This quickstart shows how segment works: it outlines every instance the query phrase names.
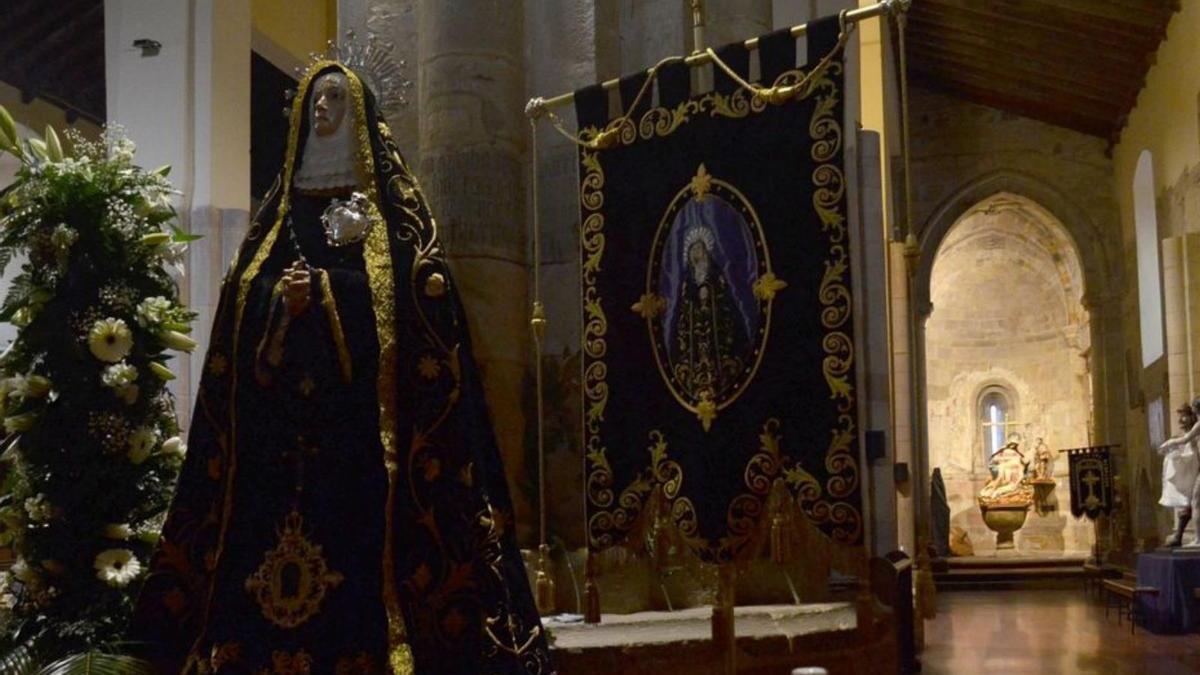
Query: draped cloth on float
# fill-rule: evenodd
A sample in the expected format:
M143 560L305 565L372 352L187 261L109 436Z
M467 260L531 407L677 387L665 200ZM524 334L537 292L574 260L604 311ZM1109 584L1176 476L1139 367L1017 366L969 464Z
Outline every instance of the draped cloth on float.
M651 106L644 73L624 79L619 87L626 116L611 118L607 91L597 85L575 92L576 112L585 140L606 134L607 142L580 151L585 475L588 547L593 551L634 541L649 515L668 519L701 560L720 563L746 556L765 540L762 526L782 495L832 540L853 546L863 542L849 239L843 166L844 98L839 21L834 17L809 24L806 67L796 67L796 39L784 30L759 40L763 84L801 85L796 97L776 105L752 94L716 67L715 91L692 97L687 64L669 64L657 71L658 107ZM750 60L744 45L735 43L716 51L745 80Z
M268 195L224 281L189 436L189 454L135 616L130 639L142 644L164 672L534 674L554 672L512 528L512 508L462 310L424 196L393 142L370 92L353 73L338 63L324 62L309 68L293 106L287 155L281 177ZM330 200L290 189L308 123L312 83L319 74L345 71L351 98L344 123L354 123L359 151L359 190L368 197L371 226L363 242L335 248L327 241L319 219ZM293 320L282 307L279 279L300 249L314 272L311 308Z

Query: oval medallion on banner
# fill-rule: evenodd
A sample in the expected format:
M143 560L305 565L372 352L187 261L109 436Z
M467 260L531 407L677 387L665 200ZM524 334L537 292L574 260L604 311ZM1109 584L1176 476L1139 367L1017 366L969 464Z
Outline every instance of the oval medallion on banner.
M721 410L736 400L753 378L760 364L769 331L771 306L775 293L787 284L774 277L760 221L753 207L736 187L712 176L702 163L688 184L675 195L659 224L648 260L645 292L633 309L646 319L659 373L677 401L696 415L707 431Z

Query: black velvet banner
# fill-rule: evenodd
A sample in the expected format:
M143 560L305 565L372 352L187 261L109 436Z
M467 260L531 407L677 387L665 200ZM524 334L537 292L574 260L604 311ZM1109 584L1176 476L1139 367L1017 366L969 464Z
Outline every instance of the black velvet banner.
M1116 446L1097 446L1067 450L1069 461L1069 471L1072 514L1077 518L1085 516L1093 520L1102 515L1109 515L1113 508L1113 471L1111 463L1110 449Z
M852 309L843 155L843 66L839 54L788 102L771 104L724 79L716 91L689 98L679 95L683 72L674 68L658 99L671 107L645 107L627 120L608 115L608 99L592 87L575 95L584 138L594 138L604 127L618 130L614 146L580 151L587 531L590 550L599 550L628 541L656 492L688 545L706 562L737 559L757 537L773 490L790 498L830 538L848 544L862 543L862 527ZM773 84L800 84L837 41L838 21L832 18L811 24L807 67L794 67L795 41L769 40L771 68L793 56ZM632 78L620 87L625 107L636 93ZM720 54L735 55L740 47L719 49Z

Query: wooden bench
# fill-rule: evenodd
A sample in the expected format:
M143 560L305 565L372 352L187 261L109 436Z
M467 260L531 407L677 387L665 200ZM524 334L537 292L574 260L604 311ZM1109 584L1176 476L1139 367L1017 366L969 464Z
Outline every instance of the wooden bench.
M1138 597L1156 597L1159 593L1159 589L1153 587L1137 585L1136 578L1131 578L1131 574L1127 573L1120 579L1106 579L1102 580L1102 586L1106 594L1105 611L1106 618L1110 609L1117 609L1118 626L1124 617L1129 619L1131 634L1134 630L1137 622L1142 618L1137 606Z
M1094 591L1097 598L1102 598L1103 594L1102 580L1121 577L1121 572L1116 568L1109 565L1101 565L1091 562L1086 562L1082 565L1083 573L1083 579L1085 594L1090 597Z

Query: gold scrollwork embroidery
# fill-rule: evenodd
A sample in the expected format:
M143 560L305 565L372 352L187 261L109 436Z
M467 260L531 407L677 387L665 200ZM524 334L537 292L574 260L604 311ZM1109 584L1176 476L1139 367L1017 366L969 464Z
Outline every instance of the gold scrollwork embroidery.
M328 568L321 547L310 542L304 534L302 518L298 511L293 510L286 518L283 528L278 531L279 541L276 547L266 553L263 563L245 582L245 587L258 603L265 618L281 628L295 628L317 614L327 593L342 583L343 575Z

